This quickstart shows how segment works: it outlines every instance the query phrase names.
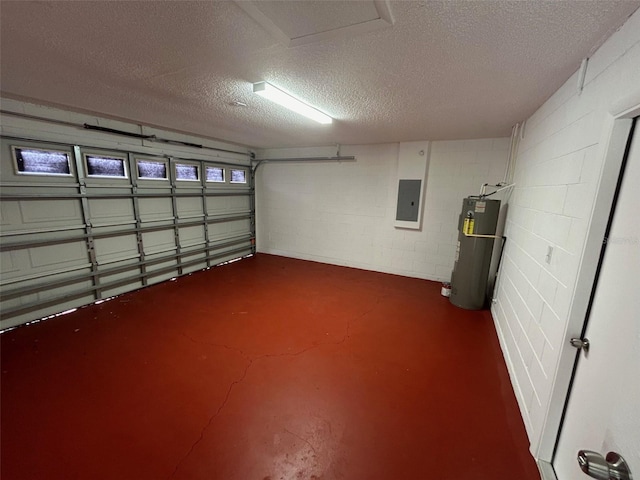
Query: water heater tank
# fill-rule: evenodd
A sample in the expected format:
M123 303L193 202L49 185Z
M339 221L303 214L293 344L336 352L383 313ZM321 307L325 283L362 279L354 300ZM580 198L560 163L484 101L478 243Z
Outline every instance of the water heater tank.
M487 303L487 288L489 271L494 242L494 236L496 232L500 207L500 201L481 198L468 197L463 200L462 209L458 224L458 239L454 267L452 274L450 302L458 307L475 310L484 308Z

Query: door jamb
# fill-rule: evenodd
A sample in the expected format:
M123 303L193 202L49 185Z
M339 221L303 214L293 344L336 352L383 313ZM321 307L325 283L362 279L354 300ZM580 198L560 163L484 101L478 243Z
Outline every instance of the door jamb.
M556 445L560 435L560 428L570 393L570 386L578 352L567 341L583 332L590 298L594 283L606 228L613 205L614 196L634 117L640 116L640 100L636 96L629 101L622 103L622 108L612 109L607 116L603 130L606 136L602 144L604 159L600 178L575 287L566 330L550 398L549 406L539 439L537 452L532 452L537 460L540 472L544 480L557 480L552 464Z

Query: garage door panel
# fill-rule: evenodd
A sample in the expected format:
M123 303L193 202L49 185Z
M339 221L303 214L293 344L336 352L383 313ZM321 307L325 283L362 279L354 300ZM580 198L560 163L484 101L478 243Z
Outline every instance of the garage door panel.
M182 269L184 273L189 273L201 270L207 267L206 254L200 250L198 250L192 254L185 255L181 258L184 265Z
M136 282L132 282L128 284L117 287L105 289L102 292L104 298L108 298L127 293L137 289L143 287L142 282L138 281Z
M249 195L241 195L237 196L227 196L207 197L207 209L209 214L216 215L230 212L249 211L251 206L250 203L250 199Z
M203 214L203 203L201 197L186 197L182 198L177 198L176 203L178 214L178 218L190 218L204 215Z
M8 299L2 301L2 308L3 312L27 305L37 302L39 297L37 293L30 293L22 296Z
M8 251L0 252L0 264L2 271L2 276L7 279L7 275L12 273L19 272L20 268L18 263L15 257L20 252Z
M50 199L46 200L20 201L21 224L26 227L41 228L44 226L55 226L65 224L83 222L83 218L79 200L61 200Z
M148 280L148 284L158 283L178 276L178 267L175 259L169 259L169 260L148 265L146 270L149 275ZM155 260L163 258L163 255L153 255L147 258L150 260Z
M84 305L92 303L95 299L92 295L86 295L73 300L62 301L56 305L44 307L38 310L37 313L27 312L8 318L3 318L1 325L2 329L10 328L38 319L62 315L70 311L72 311Z
M3 285L12 283L11 281L25 277L29 278L38 276L38 274L32 272L31 266L31 262L28 249L7 251L2 252L2 275L1 277Z
M146 257L146 260L154 259L154 262L148 263L146 269L147 272L155 272L163 268L167 268L172 267L174 271L172 271L170 277L174 276L177 271L178 267L178 255L175 250L168 252L164 252Z
M116 237L98 238L94 242L96 257L98 264L104 264L139 256L137 237L135 233L127 235L120 235Z
M88 288L92 285L92 281L90 264L87 263L78 267L49 272L45 274L29 276L15 277L11 279L4 279L3 301L9 301L9 299L20 298L24 299L26 295L42 295L42 298L52 298L48 293L58 288L62 288L66 291L76 291L79 289L78 285ZM15 296L15 292L20 292L19 296Z
M88 257L86 243L83 241L79 241L32 248L29 249L29 265L20 266L24 270L36 270L42 273L53 270L62 265L67 267L81 265L87 262Z
M178 276L177 270L174 274L167 274L160 276L154 276L149 278L148 281L147 285L150 286L152 285L161 283L176 277Z
M238 258L247 255L251 253L251 246L249 240L240 242L236 241L230 241L214 243L211 243L209 249L210 265L216 265L229 260L229 255L233 255L233 258Z
M140 198L139 202L140 218L142 222L149 222L173 218L173 208L171 198Z
M233 196L227 198L227 208L232 211L250 211L250 200L249 196Z
M197 244L201 245L205 243L205 239L204 230L203 226L199 225L198 226L186 227L179 227L179 233L180 243L181 247L187 247L192 245Z
M138 259L129 259L110 264L107 270L100 277L102 296L103 298L121 294L144 286L140 276L142 271Z
M3 291L4 297L1 306L3 312L2 329L21 323L25 317L31 320L53 314L69 308L90 303L96 299L92 291L93 283L90 274L90 268L47 276L46 277L13 282ZM20 297L9 292L21 291Z
M212 240L221 239L234 236L238 236L243 233L250 231L250 223L249 219L242 219L233 221L209 224L208 226L209 232L209 239Z
M173 228L170 229L157 231L144 233L142 235L142 239L144 247L144 253L147 255L153 254L164 251L175 250L176 248Z
M19 202L7 200L0 203L0 225L4 227L14 225L18 225L21 223L20 218Z
M227 208L227 200L231 197L225 197L217 196L211 197L211 196L206 198L207 210L210 215L215 215L220 214L225 212Z
M5 235L15 232L45 232L50 229L58 229L73 226L84 228L84 221L78 200L67 200L63 201L55 200L35 200L31 201L3 200L0 204L0 224Z
M233 260L245 255L249 255L251 252L251 248L249 247L244 251L240 250L237 248L227 251L216 252L216 256L214 261L212 261L212 264L217 265Z
M86 280L72 283L73 284L52 288L48 288L43 290L37 294L37 298L39 301L43 301L60 297L82 291L89 291L93 286L93 282L87 278ZM51 279L51 282L55 282L57 279Z
M89 200L89 206L92 223L122 223L135 221L132 199L121 199L93 199Z

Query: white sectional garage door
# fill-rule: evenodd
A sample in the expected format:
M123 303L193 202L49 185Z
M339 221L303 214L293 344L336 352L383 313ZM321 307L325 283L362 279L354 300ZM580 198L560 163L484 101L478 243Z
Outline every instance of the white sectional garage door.
M214 159L208 160L139 154L130 150L97 148L4 137L1 144L0 186L1 262L0 294L3 329L57 313L254 253L254 195L249 156L244 163L236 164Z

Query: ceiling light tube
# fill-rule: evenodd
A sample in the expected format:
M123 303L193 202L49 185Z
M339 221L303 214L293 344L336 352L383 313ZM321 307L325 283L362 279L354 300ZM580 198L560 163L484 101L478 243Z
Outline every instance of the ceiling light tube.
M258 82L253 84L253 92L293 111L316 121L322 124L332 124L332 118L309 105L293 97L267 82Z

